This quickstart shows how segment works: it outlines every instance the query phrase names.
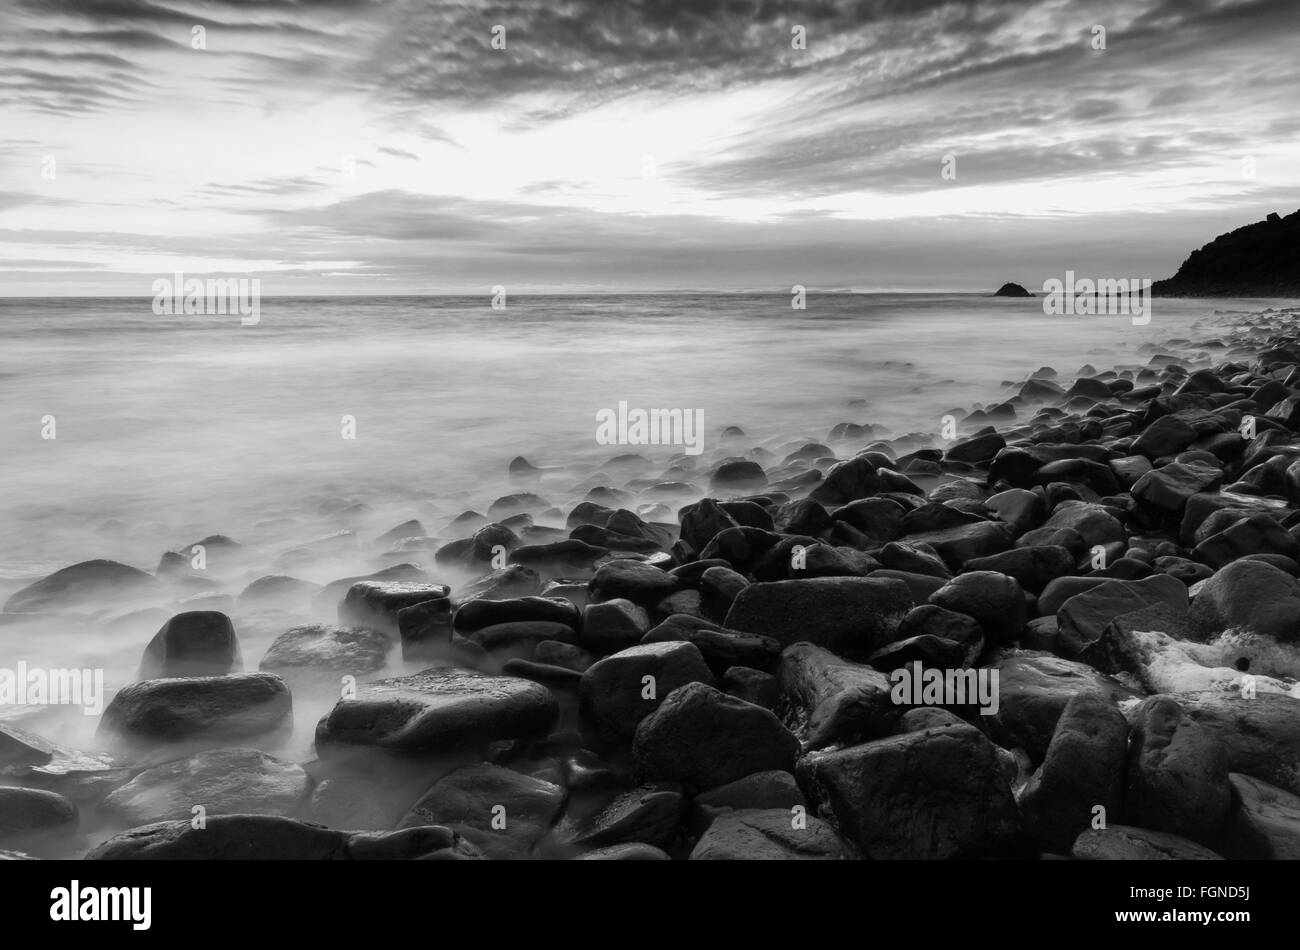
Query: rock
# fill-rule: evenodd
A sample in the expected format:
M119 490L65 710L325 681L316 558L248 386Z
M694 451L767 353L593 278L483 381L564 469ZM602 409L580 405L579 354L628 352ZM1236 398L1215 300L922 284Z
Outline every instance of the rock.
M1194 842L1172 834L1112 823L1103 830L1087 829L1078 836L1070 851L1070 856L1077 860L1113 860L1136 861L1163 860L1222 860L1220 855Z
M538 595L542 589L542 578L536 571L518 564L513 564L503 569L492 571L456 590L453 597L456 601L462 603L475 599L494 600L513 599Z
M1098 640L1107 626L1118 616L1156 605L1164 605L1176 613L1185 616L1188 608L1187 589L1180 581L1168 575L1160 574L1141 580L1133 581L1113 580L1064 600L1057 612L1059 649L1068 656L1079 656L1091 644Z
M1186 463L1174 462L1152 470L1141 476L1131 489L1132 496L1146 507L1163 513L1174 514L1179 513L1193 495L1215 489L1222 483L1223 471L1215 466L1195 461Z
M574 860L645 860L668 861L672 860L670 856L660 849L641 843L630 843L595 849L575 856Z
M392 829L409 809L413 801L429 784L426 778L414 793L403 783L391 783L386 775L354 775L344 774L323 778L312 791L306 819L328 827L346 830L371 830L384 831Z
M1164 831L1204 843L1216 838L1229 810L1230 796L1224 759L1210 732L1185 715L1177 702L1168 696L1157 696L1144 701L1135 714L1132 743L1129 753L1125 807L1126 819L1155 830Z
M842 860L855 858L852 848L843 841L830 824L815 817L805 816L797 828L790 809L745 809L720 816L710 825L691 852L689 860Z
M262 671L279 675L292 685L323 685L338 689L345 674L362 678L383 668L393 642L377 631L358 628L343 628L322 624L308 624L291 628L275 639L258 667Z
M1029 530L1041 522L1045 515L1043 498L1040 494L1021 488L1012 488L990 496L985 502L985 507L1001 521L1009 525L1017 536Z
M1268 515L1256 514L1237 521L1229 527L1210 536L1195 546L1194 555L1197 559L1217 569L1248 554L1275 553L1294 559L1300 556L1300 543Z
M387 581L423 583L429 581L425 572L412 563L401 563L367 575L343 578L330 582L313 598L312 610L320 614L335 614L340 606L341 602L354 584L364 581Z
M1287 695L1260 691L1254 698L1226 695L1220 692L1197 692L1178 695L1178 700L1186 714L1209 732L1212 741L1223 750L1227 770L1246 774L1300 796L1300 699Z
M22 850L43 848L56 839L76 833L78 824L78 813L75 805L63 796L46 790L14 787L0 787L0 846Z
M724 622L724 627L771 637L783 646L806 640L839 652L867 654L892 640L902 617L912 606L912 597L906 585L896 580L872 578L813 578L752 584L738 595Z
M1088 547L1126 541L1126 533L1122 524L1101 505L1081 501L1067 500L1058 504L1041 529L1048 531L1067 528L1076 531Z
M820 504L833 507L847 504L855 500L869 497L881 490L881 481L875 466L866 458L860 456L835 464L830 468L822 482L814 488L809 497Z
M906 540L914 545L927 544L948 564L955 567L968 561L998 553L1012 547L1016 538L1010 527L1000 522L981 521L907 536Z
M193 828L190 820L163 822L132 829L105 841L86 855L86 860L384 860L426 858L447 859L476 859L483 855L449 829L440 827L425 827L389 832L346 832L276 816L230 815L213 817L200 829Z
M1102 694L1085 692L1074 696L1067 703L1058 721L1041 767L1029 782L1020 799L1020 806L1029 832L1044 850L1064 853L1095 817L1094 808L1100 805L1111 818L1120 814L1128 740L1128 724L1112 699Z
M769 482L761 466L752 460L734 459L721 463L710 478L710 489L723 489L741 492L757 490L765 487Z
M400 821L398 829L435 825L447 827L471 843L491 859L526 858L553 824L563 804L564 790L556 785L494 764L482 763L457 769L436 782Z
M52 611L98 610L108 603L157 597L163 587L152 575L130 566L109 560L91 560L66 567L13 593L6 601L3 608L3 613L24 613Z
M994 294L995 297L1015 297L1022 298L1035 296L1021 285L1014 283L1005 283Z
M870 860L994 857L1007 852L1019 831L1020 819L993 745L978 730L964 723L897 735L838 750L812 753L801 760L796 775L823 815Z
M44 765L54 758L54 745L36 735L16 727L0 723L0 769L17 768Z
M706 615L720 619L724 617L738 595L750 583L743 575L727 567L710 567L700 576L699 585L701 607Z
M641 843L659 847L668 846L679 834L684 811L684 801L680 787L672 783L652 783L619 794L593 815L577 823L573 831L573 844L580 848L612 846L618 844Z
M580 689L580 711L598 744L630 743L640 722L659 707L665 698L676 689L694 681L712 685L713 677L699 650L689 642L667 641L642 644L628 648L595 663L583 673Z
M724 672L720 685L727 694L770 710L774 710L779 700L779 685L776 677L768 673L742 666L733 666Z
M536 683L512 677L494 676L453 668L433 668L411 676L383 680L358 687L356 698L342 700L321 720L316 729L317 753L342 751L342 747L372 747L393 752L436 751L475 746L498 740L545 736L558 714L558 703L547 688Z
M1027 610L1023 592L1018 582L1006 575L991 571L972 571L952 579L929 598L930 604L972 617L980 624L987 642L998 645L1007 644L1019 639L1027 619Z
M994 458L1000 450L1006 446L1006 440L995 430L991 428L966 440L952 444L945 452L945 456L948 461L975 463L988 461Z
M695 504L684 506L679 513L680 525L680 537L698 551L703 550L718 533L726 529L738 527L738 524L714 499L706 498Z
M277 675L260 672L206 677L143 680L126 686L117 693L104 711L99 728L99 734L130 745L153 745L161 743L229 743L277 732L290 727L292 716L290 693L284 681Z
M1024 588L1034 593L1040 593L1052 580L1072 574L1075 569L1075 559L1069 550L1058 545L1035 545L1014 548L998 554L972 560L963 565L963 570L973 572L994 572L1013 578Z
M1300 638L1300 586L1295 579L1276 567L1258 560L1240 560L1227 564L1201 583L1191 601L1190 622L1202 639L1208 639L1226 630L1237 630L1271 637L1281 642L1293 642Z
M580 613L572 603L564 598L539 596L492 601L482 600L468 601L455 610L453 620L455 629L466 633L503 623L524 622L544 622L565 624L576 631L580 622Z
M903 668L918 662L926 669L951 670L960 669L966 666L969 649L965 644L929 635L924 635L895 641L867 657L866 663L885 674Z
M645 607L651 607L681 589L677 578L658 568L641 561L625 559L615 559L602 564L596 571L588 585L594 602L624 599Z
M644 609L625 599L617 599L588 605L584 610L578 643L586 649L603 654L613 653L639 643L650 628L649 617Z
M146 647L139 671L139 679L220 675L244 670L238 640L229 617L217 611L191 611L174 615L162 627Z
M774 513L770 528L782 534L816 536L831 529L834 523L831 516L823 506L812 499L802 499L780 506Z
M253 581L236 597L236 607L239 612L245 613L252 610L275 608L297 610L310 609L311 602L323 591L319 585L286 575L267 575Z
M730 697L708 685L696 682L680 687L668 695L657 710L641 721L636 731L632 752L639 772L646 778L681 782L690 791L708 789L760 771L776 769L791 771L799 748L798 740L767 709Z
M827 650L809 643L798 643L787 648L782 655L778 678L786 726L801 740L804 749L821 749L833 744L857 742L890 734L903 709L892 702L889 676L868 666L844 660Z
M985 642L983 628L975 618L926 602L914 608L901 620L897 633L900 641L924 637L931 637L963 645L965 651L961 666L971 666L983 651Z
M895 540L902 535L902 525L906 510L899 502L891 498L874 497L855 500L837 509L832 516L836 523L842 522L862 533L870 542L883 543Z
M697 832L705 828L718 817L738 810L753 809L781 809L793 817L796 806L802 806L806 811L807 803L792 774L785 771L773 770L753 774L699 794L694 799L694 827Z
M1188 256L1173 277L1154 282L1150 293L1159 296L1209 296L1292 297L1300 293L1300 287L1291 256L1297 244L1297 230L1300 226L1300 211L1286 216L1270 214L1266 218L1220 235Z
M641 642L646 643L674 640L684 640L693 644L699 649L715 676L720 676L733 666L744 666L767 671L774 669L782 651L779 643L770 637L722 628L702 619L675 613L644 636Z
M997 744L1005 748L1023 748L1035 763L1042 762L1060 717L1071 698L1080 693L1097 692L1121 702L1138 694L1083 664L1044 654L1021 652L1006 656L993 667L999 674L999 707L995 714L979 717L979 724Z
M468 634L467 638L502 659L517 657L532 660L537 644L547 641L572 642L576 636L572 627L565 624L542 621L515 621L484 627Z
M299 765L276 758L256 750L235 748L209 751L145 769L105 798L102 809L131 827L169 820L192 820L194 806L202 806L205 816L238 814L291 816L310 790L307 774Z
M1229 773L1228 778L1233 796L1228 818L1221 835L1218 851L1229 860L1300 860L1300 796L1240 773Z
M453 641L455 637L452 604L449 596L425 601L397 610L396 617L398 632L401 643L403 660L410 661L443 659L451 655ZM470 604L491 602L487 601L469 601Z
M401 609L448 596L449 590L445 585L433 584L377 581L361 581L352 585L338 609L339 626L355 626L374 629L394 637L400 636L397 614Z
M1156 419L1135 439L1130 449L1131 454L1143 456L1153 461L1162 457L1175 455L1190 446L1199 436L1196 428L1182 418L1172 415L1166 415Z

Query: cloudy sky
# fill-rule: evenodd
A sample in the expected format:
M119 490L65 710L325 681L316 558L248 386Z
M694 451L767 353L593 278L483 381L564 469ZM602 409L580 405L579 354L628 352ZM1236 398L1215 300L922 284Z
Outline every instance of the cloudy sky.
M711 288L989 289L1008 279L1035 286L1070 267L1084 274L1165 277L1191 250L1227 229L1300 206L1299 3L1294 0L994 0L977 3L923 0L781 3L752 0L527 0L511 3L348 0L0 0L0 294L150 294L153 279L172 272L261 277L263 294L487 292L498 283L515 292ZM806 49L792 49L793 27L804 27ZM493 27L504 27L505 49L493 49ZM1105 50L1093 49L1096 25L1105 27Z

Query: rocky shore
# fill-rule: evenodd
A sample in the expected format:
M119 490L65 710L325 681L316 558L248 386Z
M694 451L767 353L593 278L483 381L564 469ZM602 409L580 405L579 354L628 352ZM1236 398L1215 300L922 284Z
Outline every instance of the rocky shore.
M755 445L732 426L699 458L681 454L662 466L633 453L611 457L598 473L510 461L513 490L428 531L418 518L367 533L353 527L366 513L339 503L320 512L339 529L310 544L267 548L216 535L200 540L201 568L189 549L165 552L153 573L104 559L75 564L14 592L0 614L7 657L38 665L40 639L19 633L75 615L114 629L147 623L136 680L110 684L95 749L66 748L14 716L0 722L0 857L371 859L1225 859L1300 858L1300 310L1239 317L1209 337L1143 345L1136 365L1036 370L989 405L954 412L958 434L888 434L851 420L820 436ZM937 671L935 683L981 683L993 692L899 691L899 670ZM288 755L295 722L316 722L311 755ZM352 565L325 583L323 565Z

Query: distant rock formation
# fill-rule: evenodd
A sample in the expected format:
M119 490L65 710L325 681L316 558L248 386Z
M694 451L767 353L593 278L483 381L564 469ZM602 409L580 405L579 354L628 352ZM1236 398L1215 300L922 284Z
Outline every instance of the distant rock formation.
M1013 283L1004 283L996 292L993 296L1004 297L1033 297L1034 295L1019 284Z
M1226 296L1277 297L1300 296L1300 210L1285 217L1270 213L1266 220L1245 226L1218 237L1198 250L1192 252L1173 277L1153 283L1152 294L1159 296Z

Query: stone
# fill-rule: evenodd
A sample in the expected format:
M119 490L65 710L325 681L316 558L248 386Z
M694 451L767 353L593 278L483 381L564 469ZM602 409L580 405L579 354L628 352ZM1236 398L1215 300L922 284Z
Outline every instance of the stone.
M1009 576L991 571L972 571L958 576L949 581L929 598L930 604L974 618L981 626L986 642L998 645L1011 643L1020 638L1027 618L1027 609L1023 591L1019 583Z
M795 828L790 809L740 809L721 816L712 822L690 853L689 860L844 860L856 857L851 847L838 835L830 824L815 817L805 815L801 827Z
M579 691L581 716L590 727L596 744L630 743L641 721L657 709L666 697L678 688L692 682L713 684L713 677L698 648L691 643L682 641L663 641L633 646L596 662L583 673Z
M291 696L285 682L276 674L259 672L206 677L143 680L129 685L118 691L103 713L99 727L99 735L129 745L154 745L170 743L224 744L278 732L289 727L292 720Z
M449 592L445 585L391 581L361 581L352 585L338 608L338 625L346 627L354 626L374 629L394 637L399 637L398 610L425 602L447 597Z
M896 580L873 578L814 578L751 584L737 596L724 621L725 628L768 636L784 646L801 641L808 641L841 652L869 653L893 639L899 622L912 605L912 596L906 585Z
M564 790L557 785L498 765L484 763L462 767L441 778L413 806L398 824L399 830L432 825L446 827L471 843L489 858L504 859L528 857L537 843L548 833L563 804Z
M1166 695L1146 699L1134 714L1133 735L1129 753L1124 809L1126 819L1144 827L1171 833L1205 844L1217 838L1228 812L1230 794L1224 758L1211 733L1185 714L1177 701Z
M163 588L160 582L147 572L110 560L91 560L66 567L13 593L6 601L3 608L3 613L25 613L51 611L99 610L109 603L119 603L125 600L139 600L158 596Z
M954 859L992 857L1006 854L1020 831L1020 818L993 744L975 728L963 723L901 734L842 749L811 753L800 761L796 775L823 816L870 860Z
M316 748L321 756L351 747L375 748L392 752L438 751L486 744L491 741L545 736L558 715L558 702L546 687L524 679L490 675L453 668L434 668L409 676L359 685L355 699L342 699L321 719L316 730Z
M1271 637L1286 644L1300 639L1300 586L1294 578L1278 568L1258 560L1240 560L1225 565L1198 586L1190 607L1190 622L1202 639L1209 639L1227 630L1242 631Z
M1223 860L1220 855L1190 840L1168 833L1111 823L1106 829L1088 829L1080 833L1070 850L1070 856L1076 860L1113 860L1136 861L1165 860Z
M242 814L291 816L307 795L309 788L308 776L301 766L252 749L233 748L209 751L145 769L108 795L101 806L102 810L131 827L171 820L191 820L193 806L202 806L205 815Z
M1300 796L1240 773L1229 773L1228 778L1232 795L1232 804L1216 850L1229 860L1300 860Z
M804 749L821 749L833 744L857 742L890 734L903 709L892 702L889 676L870 667L842 659L824 648L808 643L798 643L787 648L782 655L778 678L785 724L800 739Z
M729 696L708 685L696 682L680 687L668 695L657 710L642 720L636 731L632 750L639 773L648 779L679 781L691 792L722 785L755 772L777 769L791 771L800 743L769 710Z

